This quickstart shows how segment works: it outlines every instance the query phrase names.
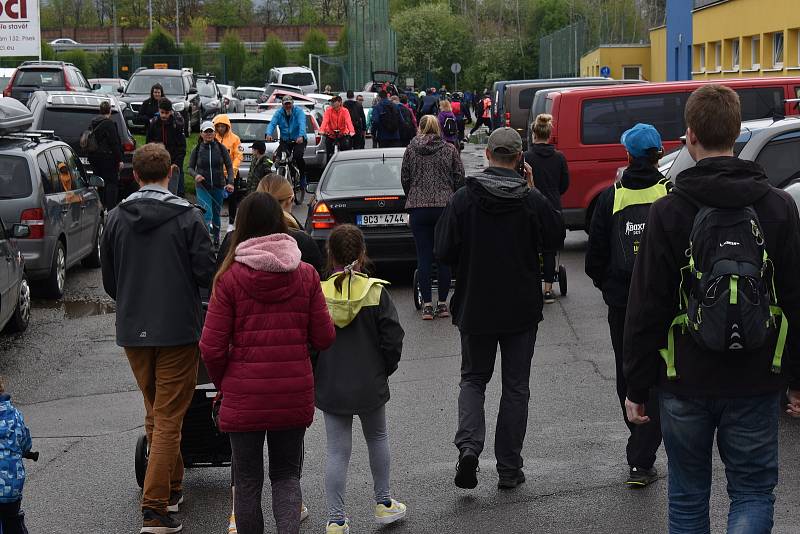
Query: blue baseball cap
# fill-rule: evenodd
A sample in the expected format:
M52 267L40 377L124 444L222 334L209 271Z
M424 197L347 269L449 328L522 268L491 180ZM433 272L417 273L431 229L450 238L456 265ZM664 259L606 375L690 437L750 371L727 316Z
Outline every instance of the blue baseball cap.
M662 142L660 134L654 126L648 124L638 123L632 128L624 132L621 137L621 142L629 153L634 157L643 157L647 155L647 151L654 148L660 150L662 147Z

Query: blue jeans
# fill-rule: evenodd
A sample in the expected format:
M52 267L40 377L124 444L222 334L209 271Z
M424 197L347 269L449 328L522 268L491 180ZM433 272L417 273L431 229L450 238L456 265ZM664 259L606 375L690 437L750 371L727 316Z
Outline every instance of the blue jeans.
M410 214L410 223L415 242L418 262L418 278L424 304L432 301L432 291L431 287L432 267L434 260L434 236L435 226L445 208L414 208L408 210ZM446 302L449 292L451 280L451 273L449 267L441 263L437 263L438 273L438 297L440 302Z
M716 399L678 397L668 393L661 393L660 411L663 439L668 458L669 476L669 534L710 534L709 503L712 474L712 453L715 430L718 450L725 467L730 504L727 534L769 534L773 526L774 490L778 480L778 437L779 393L753 397Z
M223 202L223 188L213 188L211 191L199 185L196 189L198 203L204 208L204 221L213 239L217 242L219 241L221 224L221 217L220 215Z

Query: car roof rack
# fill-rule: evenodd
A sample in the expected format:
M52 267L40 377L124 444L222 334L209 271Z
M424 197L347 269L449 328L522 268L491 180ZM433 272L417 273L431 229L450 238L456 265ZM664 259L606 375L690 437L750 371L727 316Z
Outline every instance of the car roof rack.
M24 61L20 66L36 65L65 66L74 66L74 64L72 63L60 61L35 60L34 60L30 60L28 61Z
M43 141L57 141L62 140L55 133L53 130L35 130L33 131L11 132L0 135L0 139L7 140L14 140L18 141L23 140L27 140L31 143L26 147L35 146L39 144Z

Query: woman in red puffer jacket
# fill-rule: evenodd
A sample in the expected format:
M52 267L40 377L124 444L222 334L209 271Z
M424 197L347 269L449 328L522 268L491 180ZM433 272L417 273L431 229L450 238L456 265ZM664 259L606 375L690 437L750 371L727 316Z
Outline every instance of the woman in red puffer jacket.
M232 450L232 469L236 474L235 508L237 526L241 532L262 532L264 527L260 498L263 485L263 447L266 436L269 456L269 475L272 488L273 510L279 534L298 533L302 500L299 482L305 429L312 423L314 411L314 382L308 346L321 351L333 345L335 333L316 270L300 260L301 254L294 239L288 235L281 207L273 197L264 193L252 193L242 202L229 251L216 277L200 344L202 356L210 377L223 396L219 417L220 430L229 433Z

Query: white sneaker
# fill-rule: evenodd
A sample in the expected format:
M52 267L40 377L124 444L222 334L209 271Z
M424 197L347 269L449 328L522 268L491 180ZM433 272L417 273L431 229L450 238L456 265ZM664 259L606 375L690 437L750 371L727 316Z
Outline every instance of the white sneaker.
M407 513L407 506L401 502L391 499L391 506L388 507L382 503L377 504L375 508L375 518L376 522L383 525L390 524L405 518Z

